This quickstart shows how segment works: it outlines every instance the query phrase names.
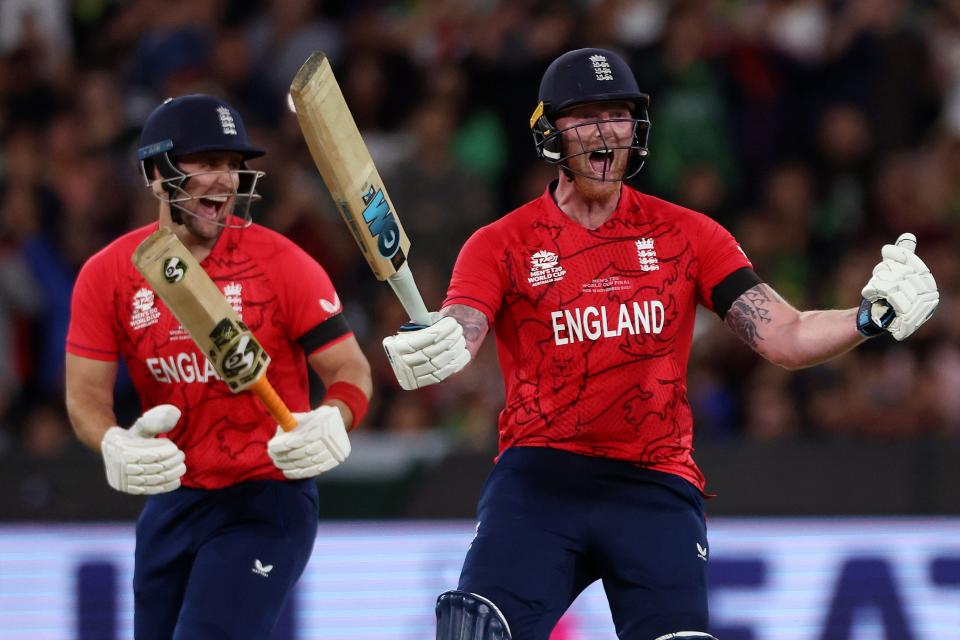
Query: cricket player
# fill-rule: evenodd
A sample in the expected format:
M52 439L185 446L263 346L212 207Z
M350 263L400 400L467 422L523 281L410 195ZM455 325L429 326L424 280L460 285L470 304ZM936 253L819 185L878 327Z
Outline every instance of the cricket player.
M686 396L686 372L698 303L717 314L735 334L767 360L792 370L827 361L884 332L904 340L926 321L939 303L936 282L909 242L882 247L882 258L862 292L861 308L798 312L759 277L732 235L707 216L636 191L623 183L647 160L648 103L628 65L611 50L581 49L562 54L545 70L531 124L537 155L558 167L558 176L538 198L475 232L460 251L444 303L433 325L388 336L383 342L396 376L406 390L437 383L459 370L475 355L490 327L494 328L507 401L499 417L499 457L478 502L478 531L467 553L457 590L439 596L437 640L546 640L559 618L583 589L601 579L619 638L626 640L709 639L706 582L709 552L704 515L705 480L692 457L693 424Z
M325 270L287 238L251 222L248 211L263 173L247 168L246 161L265 153L250 144L241 117L232 106L204 94L167 99L148 116L141 135L138 154L145 181L159 201L159 221L122 236L87 261L76 279L66 351L66 404L78 438L103 457L108 484L120 492L149 496L137 523L134 582L136 640L218 638L269 639L283 604L308 562L318 526L318 495L313 477L340 465L351 452L347 432L362 421L372 389L369 365L343 316L341 302ZM134 249L160 225L171 229L198 260L273 359L266 375L299 421L294 431L283 432L253 394L233 394L182 327L130 262ZM128 366L145 413L130 430L119 426L112 407L118 357ZM327 389L321 405L311 410L308 401L308 361Z

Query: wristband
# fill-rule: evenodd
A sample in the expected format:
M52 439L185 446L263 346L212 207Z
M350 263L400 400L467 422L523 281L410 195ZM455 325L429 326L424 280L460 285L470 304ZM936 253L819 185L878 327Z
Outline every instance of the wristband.
M351 383L343 381L336 381L329 386L323 401L337 400L344 403L350 410L352 414L352 423L350 430L356 429L359 424L367 412L369 401L365 393L357 386Z
M867 339L884 334L896 315L892 308L888 307L879 320L879 323L874 321L872 315L872 309L873 303L864 298L861 301L857 314L856 323L858 332Z

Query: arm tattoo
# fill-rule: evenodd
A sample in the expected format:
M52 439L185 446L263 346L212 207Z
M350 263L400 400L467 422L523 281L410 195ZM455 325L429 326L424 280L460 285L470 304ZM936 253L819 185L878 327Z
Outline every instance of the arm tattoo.
M461 304L454 304L444 308L441 312L444 316L454 317L462 326L467 347L472 356L476 355L489 328L486 316L480 311L472 307Z
M768 284L762 283L751 288L739 296L733 304L726 315L725 322L739 338L752 348L756 349L758 342L763 339L759 330L761 325L766 325L772 322L771 307L784 301Z

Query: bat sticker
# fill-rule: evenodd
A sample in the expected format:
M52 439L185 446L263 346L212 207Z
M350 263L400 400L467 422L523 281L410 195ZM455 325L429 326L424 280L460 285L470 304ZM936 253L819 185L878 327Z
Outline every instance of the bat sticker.
M179 282L183 279L186 274L187 269L187 265L181 261L178 257L174 256L166 259L163 264L163 272L165 280L169 283L172 284Z
M378 189L373 185L369 185L367 191L362 196L365 207L362 213L363 217L369 228L371 235L377 239L377 248L380 255L387 259L391 258L400 250L400 231L395 218L385 197L382 189Z

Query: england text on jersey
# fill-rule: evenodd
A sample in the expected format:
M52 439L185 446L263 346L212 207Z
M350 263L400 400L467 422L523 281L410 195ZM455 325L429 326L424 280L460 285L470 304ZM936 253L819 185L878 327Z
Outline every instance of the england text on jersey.
M645 300L620 304L609 311L607 306L578 308L553 311L551 315L554 343L559 346L586 340L596 340L643 333L660 334L664 326L664 304L658 300Z
M181 352L175 355L150 357L145 360L148 369L157 382L168 384L175 383L205 383L209 380L219 379L217 372L207 358L194 352Z

